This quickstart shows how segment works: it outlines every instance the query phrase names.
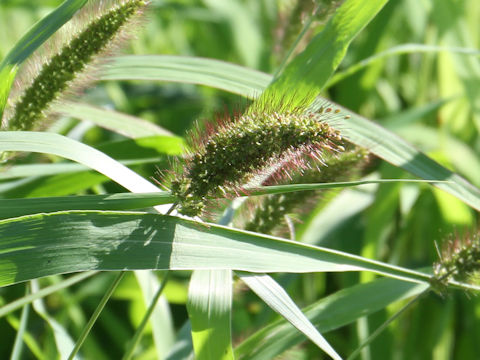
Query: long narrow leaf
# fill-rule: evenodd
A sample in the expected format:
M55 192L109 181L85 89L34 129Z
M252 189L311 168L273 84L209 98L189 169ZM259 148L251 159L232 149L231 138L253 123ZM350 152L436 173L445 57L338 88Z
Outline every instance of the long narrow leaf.
M409 179L380 179L376 180L366 180L343 182L320 183L304 184L295 184L275 185L255 188L253 189L248 189L247 192L250 195L279 194L292 192L303 191L323 190L328 189L350 187L372 184L395 183L448 183L448 181L422 180Z
M54 212L66 210L124 210L139 209L151 207L158 205L173 203L176 199L168 192L163 191L152 193L128 193L97 195L34 198L16 199L0 199L0 218L9 218L38 213L43 212Z
M217 359L228 360L233 359L233 354L231 334L232 279L232 274L231 270L197 270L193 272L190 282L188 301L187 307L192 329L192 337L196 360L202 360Z
M0 171L0 179L5 180L19 178L43 176L65 174L69 173L69 174L82 172L91 170L87 167L77 163L69 163L61 162L63 163L36 164L14 165ZM164 159L157 157L155 158L146 158L127 160L118 160L118 162L126 166L141 164L158 163Z
M442 181L434 184L438 188L442 189L455 196L474 208L480 211L480 190L458 175L445 168L421 152L417 150L403 139L387 130L379 125L345 109L342 110L351 116L351 118L342 122L334 121L329 123L334 127L341 131L342 135L351 142L355 144L366 148L376 155L401 168L423 179ZM314 106L314 108L322 105L320 100Z
M56 197L52 197L9 199L0 199L0 218L8 218L15 217L43 212L53 212L67 210L128 210L145 208L163 204L169 204L175 202L176 198L169 192L165 191L149 193L123 193L117 194L95 195ZM367 180L361 181L328 183L310 184L293 184L261 187L252 189L246 191L249 196L272 194L280 194L301 191L308 191L326 189L347 187L370 184L398 182L426 182L430 183L430 181L403 179L383 179L379 180Z
M164 359L170 350L174 343L174 328L172 316L168 303L163 294L158 301L151 315L150 321L153 331L153 338L158 359ZM150 271L136 271L135 274L136 279L141 289L145 305L147 307L151 304L157 292L162 285L160 284L156 274Z
M189 320L187 320L177 333L176 343L171 350L171 352L167 355L166 360L194 360L193 345L191 335L191 325Z
M255 275L241 272L237 274L264 302L281 315L296 328L307 336L318 346L332 358L337 360L342 358L336 352L311 323L288 295L282 287L267 275Z
M135 138L157 135L172 135L171 132L152 123L136 117L114 111L102 109L88 104L63 101L55 104L54 111L77 119L90 121L101 127L108 129L128 137Z
M410 281L425 283L430 280L430 275L333 250L211 224L205 224L176 217L145 213L77 211L32 215L0 221L0 286L54 274L90 270L129 270L150 269L193 270L198 269L223 270L228 269L255 272L295 272L350 271L366 270Z
M28 322L30 310L30 304L26 303L23 307L20 319L19 326L15 339L10 359L13 360L17 360L21 359L21 355L23 347L23 338L26 332ZM27 283L26 289L26 293L25 297L29 295L29 287Z
M480 56L480 51L476 49L457 47L440 46L421 44L403 44L391 48L376 54L350 66L334 75L327 83L328 87L332 86L338 82L377 61L390 57L398 55L416 53L435 53L446 52L469 56Z
M270 76L263 73L236 65L216 60L181 56L166 56L150 55L148 56L124 56L115 58L112 62L104 66L101 77L102 80L151 80L176 82L205 85L214 87L248 97L253 98L259 95L263 89L265 84L269 82Z
M258 101L268 104L271 109L290 109L310 104L320 92L330 77L343 59L350 43L358 34L375 16L382 8L388 0L346 0L336 11L323 30L314 38L310 42L306 49L294 58L267 89L263 93Z
M101 152L86 145L63 136L52 133L15 131L13 132L0 132L0 151L23 151L49 153L69 159L78 162L103 174L132 192L151 192L158 191L159 189L139 175Z
M359 318L373 313L385 307L394 302L414 296L424 291L428 285L409 283L393 279L384 278L367 283L357 285L339 291L314 303L303 310L306 316L320 332L324 333L353 322ZM248 338L235 349L235 354L238 359L253 360L273 359L285 350L306 339L286 320L282 319L263 328Z

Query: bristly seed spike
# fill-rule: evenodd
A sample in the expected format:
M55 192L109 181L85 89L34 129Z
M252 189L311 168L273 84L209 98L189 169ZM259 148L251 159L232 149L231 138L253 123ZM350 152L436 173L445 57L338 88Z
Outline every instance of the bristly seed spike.
M310 200L317 198L323 193L320 191L305 191L280 194L274 194L263 196L262 201L256 208L245 224L238 224L239 226L251 231L277 235L284 235L281 231L275 232L273 231L281 225L285 225L284 220L285 216L294 212L305 210ZM293 183L319 183L350 180L359 176L368 159L366 151L359 149L355 149L339 154L335 154L324 156L324 166L319 172L319 165L317 161L307 163L307 165L315 170L304 172L300 177L296 174L289 173L289 176L294 177ZM252 198L247 200L247 207L254 202L258 204L258 199Z
M3 126L10 130L30 130L35 127L38 122L46 116L52 102L64 94L89 64L91 64L99 54L104 54L108 48L121 33L124 27L135 15L140 14L147 4L145 0L128 0L121 3L85 26L84 30L73 36L56 55L54 55L44 63L30 85L25 90L9 111L13 114L6 118Z
M480 271L480 239L478 233L472 234L467 232L462 236L455 234L453 239L446 241L441 251L436 247L439 254L439 262L434 264L434 277L432 281L432 285L438 292L443 292L451 280L461 281L465 281L469 280Z
M244 115L235 115L231 121L218 126L215 133L202 141L194 153L186 161L183 173L173 180L171 186L172 193L177 197L181 207L178 211L189 216L195 216L201 213L209 198L216 197L223 197L226 189L239 195L239 191L247 185L259 185L270 175L291 177L289 170L308 168L302 155L306 154L322 160L322 153L343 151L340 134L321 121L327 116L333 116L332 108L328 108L324 115L305 112L288 112L268 111L263 106L259 112L251 109Z

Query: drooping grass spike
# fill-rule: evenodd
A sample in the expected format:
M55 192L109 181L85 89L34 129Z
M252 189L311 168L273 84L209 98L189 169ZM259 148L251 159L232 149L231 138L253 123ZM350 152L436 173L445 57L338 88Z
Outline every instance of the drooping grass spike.
M197 141L195 152L186 160L182 173L171 182L171 191L176 196L181 207L179 211L187 216L195 216L201 214L209 197L225 197L227 192L241 193L248 186L260 185L267 177L283 168L300 168L305 167L304 154L321 161L325 152L336 152L342 150L340 134L322 121L327 117L344 118L340 111L327 107L321 113L295 112L278 112L265 110L257 111L250 109L245 115L235 115L226 124L219 126L213 134L203 141Z

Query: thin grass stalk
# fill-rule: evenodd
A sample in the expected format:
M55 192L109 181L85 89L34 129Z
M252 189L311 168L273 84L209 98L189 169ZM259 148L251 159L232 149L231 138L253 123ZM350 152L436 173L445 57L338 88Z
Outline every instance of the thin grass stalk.
M122 359L123 360L129 360L133 355L135 349L139 342L147 324L158 302L169 279L171 272L170 270L167 270L164 278L160 286L154 296L144 316L133 337L129 343L126 351Z
M410 308L418 301L425 296L432 290L430 286L422 292L413 298L392 316L388 319L381 325L361 344L352 353L346 360L352 360L356 358L360 353L362 349L370 344L376 338L395 320L399 317L406 311Z
M13 360L17 360L21 358L23 347L24 342L23 341L23 337L25 333L27 326L30 311L30 307L28 303L23 306L20 321L20 325L18 330L16 334L15 340L12 352L10 359ZM25 295L27 296L30 292L30 287L28 282L25 289Z
M66 288L75 284L99 272L95 271L91 271L87 272L83 272L59 283L44 288L32 294L30 294L12 302L0 308L0 318L36 300L47 296L62 289Z
M88 322L85 326L81 334L67 360L73 360L77 354L91 330L96 321L103 310L106 304L116 289L123 278L125 274L122 270L117 276L97 306L97 307Z

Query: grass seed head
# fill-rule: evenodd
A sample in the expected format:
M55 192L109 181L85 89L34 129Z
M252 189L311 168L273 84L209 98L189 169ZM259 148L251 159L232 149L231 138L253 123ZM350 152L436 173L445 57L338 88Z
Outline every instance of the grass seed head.
M435 289L441 291L446 288L450 280L454 280L463 282L471 280L480 270L480 241L479 232L472 234L467 233L462 236L457 234L450 240L446 241L442 249L439 254L440 260L434 264L434 278L433 285Z
M181 206L180 212L191 217L201 213L208 199L212 197L225 197L225 189L238 194L244 191L246 186L260 185L264 180L286 166L301 168L305 166L305 162L302 158L302 154L309 154L321 159L325 152L336 152L342 150L340 134L322 121L327 116L340 116L338 112L330 110L320 113L249 111L243 115L234 115L230 122L223 124L210 136L200 144L197 142L195 150L186 160L183 173L173 180L171 186L172 193L176 195Z
M101 16L85 25L83 30L74 35L57 53L49 58L39 69L32 82L25 89L21 89L22 93L12 106L11 113L4 122L3 127L9 130L31 130L41 119L45 118L51 103L65 93L72 84L76 80L89 64L100 55L104 54L114 42L127 23L144 9L147 4L145 0L129 0L117 2L116 6L107 11Z
M283 230L285 223L285 216L298 210L305 211L313 201L317 201L324 192L316 191L312 195L312 191L303 191L281 194L277 194L267 195L262 197L262 202L256 206L250 218L243 227L247 230L269 234L273 234L274 230L279 228ZM337 154L326 155L321 168L316 164L312 164L309 169L298 174L293 179L293 183L323 183L345 181L353 180L359 176L365 164L368 160L368 156L366 151L362 149L354 149ZM252 198L252 202L258 200ZM281 230L279 235L282 235Z

